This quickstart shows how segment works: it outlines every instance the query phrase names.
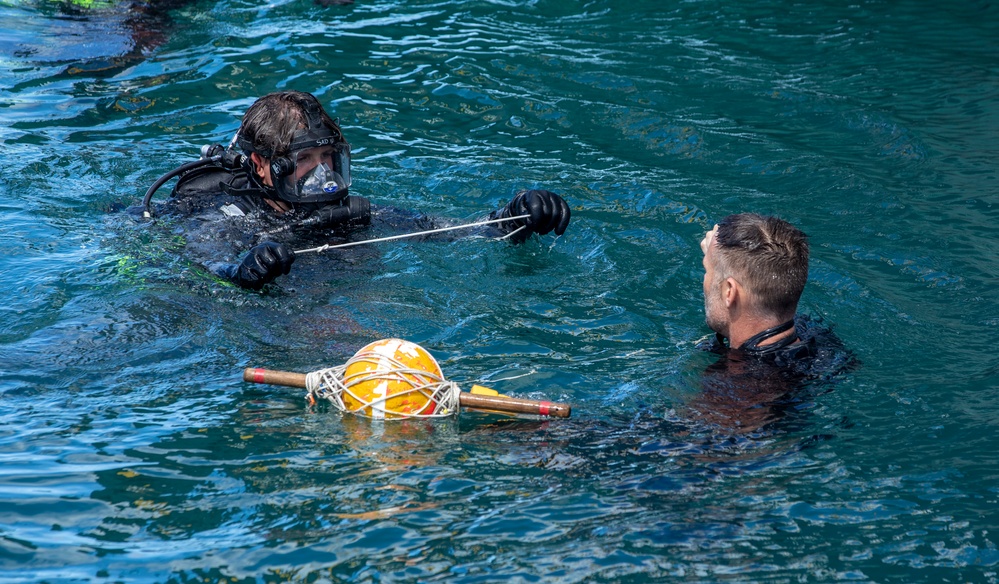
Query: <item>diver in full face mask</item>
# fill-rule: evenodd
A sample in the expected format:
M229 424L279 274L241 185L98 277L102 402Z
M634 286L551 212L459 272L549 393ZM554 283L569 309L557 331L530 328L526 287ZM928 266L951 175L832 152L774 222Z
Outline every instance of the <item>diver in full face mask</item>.
M160 178L147 192L143 202L144 216L152 216L151 199L156 190L171 178L180 176L167 206L169 212L202 219L198 223L215 225L214 233L188 238L190 246L207 248L220 239L251 247L241 261L232 263L204 257L204 264L210 271L244 288L258 289L289 271L296 257L290 246L274 240L295 237L329 238L367 225L383 211L397 221L400 211L373 208L367 199L351 194L350 147L337 124L312 94L288 90L262 96L246 111L237 134L227 148L217 145L203 148L201 160L184 165ZM513 233L510 239L516 243L524 242L531 234L564 233L571 215L567 203L558 195L546 190L520 191L508 205L492 213L493 219L526 215L530 217L496 224L500 233Z

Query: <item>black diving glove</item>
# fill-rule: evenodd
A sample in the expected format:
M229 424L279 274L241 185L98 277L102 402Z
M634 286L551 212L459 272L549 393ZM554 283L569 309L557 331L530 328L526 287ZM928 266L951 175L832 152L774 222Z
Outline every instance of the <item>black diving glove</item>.
M514 242L519 243L524 242L532 233L545 234L554 231L558 236L563 234L570 220L571 212L566 202L556 193L546 190L528 190L519 192L507 206L491 214L491 218L502 218L528 215L529 217L498 224L500 230L506 233L515 232L518 228L525 227L509 238Z
M244 288L258 290L282 274L288 274L295 259L294 251L283 243L265 242L252 248L239 265L233 265L232 273L228 276L234 283Z

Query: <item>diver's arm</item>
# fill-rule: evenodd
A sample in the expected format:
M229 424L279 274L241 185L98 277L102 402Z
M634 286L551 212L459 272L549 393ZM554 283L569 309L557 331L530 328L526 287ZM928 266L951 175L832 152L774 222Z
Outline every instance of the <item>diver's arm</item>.
M482 236L500 237L514 233L509 239L514 243L521 243L527 240L532 233L545 234L553 231L558 235L563 234L570 220L571 211L565 201L554 192L542 190L520 191L505 207L491 213L488 219L499 219L526 215L527 217L481 227L464 232L450 231L444 234L434 235L434 239L451 240L469 233ZM393 207L373 206L372 216L376 224L387 226L394 232L419 232L457 226L459 222L449 219L425 215Z
M202 266L214 275L229 281L243 288L258 290L279 276L288 273L295 259L295 255L291 247L283 243L275 243L271 237L256 245L248 231L258 227L265 214L245 198L225 195L170 199L177 220L176 231L183 234L184 255Z

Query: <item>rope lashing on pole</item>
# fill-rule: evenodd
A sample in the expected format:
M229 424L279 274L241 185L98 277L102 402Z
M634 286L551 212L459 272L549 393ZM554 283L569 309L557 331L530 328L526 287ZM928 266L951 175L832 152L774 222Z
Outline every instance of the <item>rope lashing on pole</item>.
M351 247L359 245L382 242L446 232L492 224L528 218L531 216L526 214L518 216L488 220L472 223L398 235L340 244L325 244L321 246L294 251L295 254L310 253L321 253L331 249L337 249ZM506 239L528 227L524 225L519 227L515 230L497 239L501 240Z
M306 384L309 395L316 399L326 399L341 411L354 413L376 419L445 417L459 412L458 385L444 379L439 366L430 354L417 345L397 340L388 340L370 344L353 356L345 365L307 373Z

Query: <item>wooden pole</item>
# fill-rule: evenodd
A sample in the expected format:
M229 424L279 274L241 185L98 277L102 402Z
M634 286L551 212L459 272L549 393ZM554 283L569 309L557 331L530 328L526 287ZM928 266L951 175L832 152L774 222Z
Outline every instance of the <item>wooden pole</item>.
M538 415L548 417L569 418L571 414L571 407L564 403L514 398L498 395L494 396L473 394L466 392L459 392L459 406L479 410L485 410L506 413ZM243 375L244 381L258 383L302 388L306 388L306 374L257 368L245 368Z

